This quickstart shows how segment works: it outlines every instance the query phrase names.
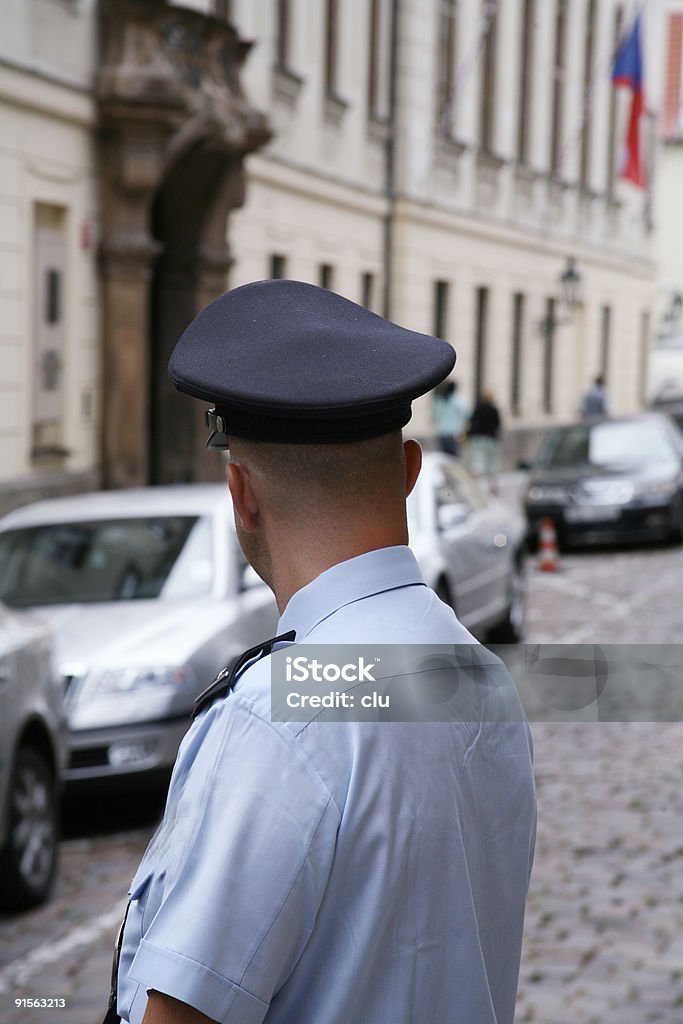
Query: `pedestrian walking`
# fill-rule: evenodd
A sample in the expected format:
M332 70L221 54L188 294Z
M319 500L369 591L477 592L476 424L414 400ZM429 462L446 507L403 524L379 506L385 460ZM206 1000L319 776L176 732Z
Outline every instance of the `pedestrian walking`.
M584 419L589 419L603 417L609 415L609 410L608 397L604 378L597 375L591 387L587 390L582 399L579 408L579 414Z
M449 379L434 390L432 400L432 421L441 451L456 456L460 456L460 439L464 433L470 416L470 407L460 393L457 382Z
M500 450L501 418L492 393L487 391L481 394L474 408L467 433L469 444L469 458L471 471L475 476L484 478L495 490L495 478L500 466Z
M407 541L406 499L420 471L421 451L416 441L401 438L414 399L434 387L454 365L453 349L444 342L403 329L323 288L276 279L240 287L216 300L193 321L174 350L169 373L178 390L211 403L209 448L231 452L227 471L239 542L249 562L274 592L280 615L277 635L228 666L196 702L194 720L178 752L164 819L132 882L110 1015L135 1024L342 1024L424 1024L441 1021L512 1024L535 819L529 733L515 695L506 721L438 721L325 720L318 711L298 722L276 716L271 705L271 668L281 651L306 652L313 645L390 645L459 645L485 652L425 583ZM477 687L477 699L499 704L505 686Z

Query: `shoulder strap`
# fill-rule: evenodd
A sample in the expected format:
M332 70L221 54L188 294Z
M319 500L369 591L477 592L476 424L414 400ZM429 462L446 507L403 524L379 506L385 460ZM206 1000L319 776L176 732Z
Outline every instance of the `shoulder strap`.
M239 674L246 664L254 659L258 660L270 654L274 645L279 642L292 642L297 634L292 630L270 639L246 651L234 659L221 671L207 688L195 699L192 717L193 721L215 698L224 695L232 689L236 682Z

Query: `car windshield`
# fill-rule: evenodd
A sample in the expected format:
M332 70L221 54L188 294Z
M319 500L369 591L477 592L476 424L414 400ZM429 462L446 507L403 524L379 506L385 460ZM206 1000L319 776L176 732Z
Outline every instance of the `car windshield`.
M672 460L671 442L661 423L641 420L637 421L605 422L596 424L579 424L569 429L558 431L549 438L539 460L540 464L545 467L577 466L584 465L600 467L627 466L667 462Z
M211 524L207 517L178 516L156 517L60 523L10 530L0 535L0 600L13 607L151 599L189 598L209 593L213 583Z

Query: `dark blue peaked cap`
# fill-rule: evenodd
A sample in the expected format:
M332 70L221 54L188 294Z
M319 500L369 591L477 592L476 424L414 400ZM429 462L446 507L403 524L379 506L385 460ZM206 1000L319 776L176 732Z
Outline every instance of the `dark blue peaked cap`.
M169 364L169 377L178 390L216 406L207 413L207 424L214 430L206 447L227 449L229 436L281 443L320 443L349 442L380 435L403 427L411 417L411 401L435 386L448 375L456 360L452 346L443 340L409 331L326 289L294 280L268 280L240 286L216 299L196 317L178 341Z

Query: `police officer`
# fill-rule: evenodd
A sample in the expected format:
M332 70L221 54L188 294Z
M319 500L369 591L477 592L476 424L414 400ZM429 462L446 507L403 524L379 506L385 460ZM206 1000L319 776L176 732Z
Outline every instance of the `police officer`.
M230 450L228 481L239 539L247 558L273 591L281 614L277 636L227 668L200 698L172 776L165 817L133 880L118 967L118 1014L131 1024L261 1024L512 1024L525 902L533 848L535 810L529 734L526 722L449 722L329 721L312 713L305 721L284 720L271 713L270 669L280 652L301 644L475 644L452 612L426 585L407 542L406 499L420 472L421 451L416 441L401 439L414 400L448 375L456 358L448 343L403 329L330 292L298 281L258 282L233 290L210 304L185 331L170 361L170 376L177 389L211 403L209 447Z

